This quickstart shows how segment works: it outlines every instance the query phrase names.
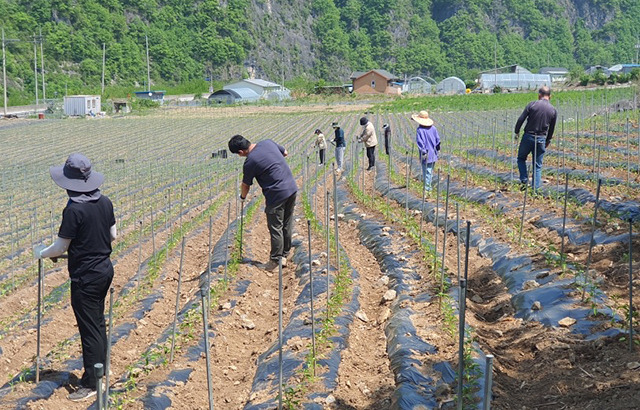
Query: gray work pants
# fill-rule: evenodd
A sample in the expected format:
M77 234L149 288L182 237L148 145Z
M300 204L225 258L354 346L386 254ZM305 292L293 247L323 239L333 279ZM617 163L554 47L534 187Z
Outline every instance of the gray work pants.
M270 259L278 262L280 257L287 257L291 248L291 238L293 226L293 214L295 206L296 192L287 199L277 204L265 206L265 210L271 243Z

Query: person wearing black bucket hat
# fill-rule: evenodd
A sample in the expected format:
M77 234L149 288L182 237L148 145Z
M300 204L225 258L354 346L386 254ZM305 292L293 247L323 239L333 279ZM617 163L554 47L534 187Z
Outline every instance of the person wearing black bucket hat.
M69 156L64 165L51 167L50 172L51 177L56 184L67 191L69 199L64 209L57 240L50 247L38 246L34 247L34 255L37 259L44 258L56 258L68 250L68 269L71 281L71 302L81 338L84 372L81 378L79 389L67 397L74 401L83 401L96 395L96 381L93 364L106 362L107 339L104 312L105 298L112 281L114 272L110 256L112 250L111 243L116 237L115 218L111 201L101 193L99 188L104 180L104 175L93 170L89 159L82 154L74 153Z

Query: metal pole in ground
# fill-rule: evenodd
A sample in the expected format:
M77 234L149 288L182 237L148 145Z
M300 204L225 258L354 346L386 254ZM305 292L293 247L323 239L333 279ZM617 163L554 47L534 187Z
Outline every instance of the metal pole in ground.
M390 197L390 191L391 169L391 147L390 147L387 164L387 189L386 198L387 214L387 218L389 218L390 208L390 203L389 205ZM640 141L640 136L639 139Z
M283 381L283 352L282 348L283 340L282 330L283 324L283 290L282 259L280 256L279 261L279 272L278 277L279 281L278 292L279 293L278 300L278 353L279 351L278 362L278 409L282 410L283 392L282 393Z
M447 230L448 212L449 190L450 176L448 173L447 178L446 186L445 207L444 225L443 246L442 258L441 269L441 279L440 277L441 284L440 288L441 298L444 294L444 282L445 264L446 246Z
M205 284L200 288L201 296L203 324L205 344L205 355L207 376L208 392L208 396L209 410L213 410L214 406L213 398L212 385L211 375L210 356L209 352L210 348L209 340L208 323L208 314L207 316L208 309L206 305L206 293L208 293Z
M521 218L521 222L519 232L519 240L518 242L520 246L521 244L523 227L524 223L524 219L526 210L526 205L527 199L528 187L525 186L525 190L524 195L522 213Z
M104 401L103 402L102 380L104 373L104 368L102 363L95 363L94 366L94 372L96 380L96 385L97 399L96 401L98 410L102 410Z
M207 287L207 305L209 310L211 307L211 264L212 242L212 217L210 214L209 219L209 226L208 247L208 251L206 261L207 259L207 277L206 281Z
M487 354L485 360L485 374L484 393L483 410L490 410L491 404L492 389L493 369L493 364L494 356L490 354Z
M592 251L594 243L594 236L596 228L597 220L597 214L599 206L599 202L602 180L598 179L597 189L596 194L596 200L594 208L594 214L592 222L592 227L590 239L589 246L588 256L585 269L585 282L583 288L582 297L583 302L585 298L586 288L586 280L589 276L590 279L589 271L592 255Z
M567 210L568 188L568 173L565 173L565 186L564 193L563 216L563 220L561 236L561 242L560 257L565 258L564 250L565 240L566 219L567 215ZM563 274L565 267L565 263L563 263Z
M434 264L433 271L434 275L437 274L437 259L438 239L439 213L439 209L440 177L440 170L438 169L437 177L438 181L437 180L436 197L436 203L435 218L434 223L435 229L434 236L435 234L434 247Z
M180 298L181 280L183 268L183 264L185 249L185 238L183 235L182 240L180 258L179 270L178 275L178 281L176 295L176 299L174 319L172 327L172 336L170 354L170 363L174 362L173 361L175 348L175 338L177 322L177 318L179 310L180 302Z
M409 183L409 176L410 172L409 163L409 154L407 150L406 152L407 157L406 164L406 169L405 198L405 218L408 218L408 203Z
M224 276L224 280L226 284L227 280L228 258L229 241L230 215L230 201L228 204L228 208L227 217L228 215L227 228L225 234L225 257Z
M470 232L471 222L467 221L466 229L465 248L465 258L464 275L464 279L468 279L468 263L469 259L470 237Z
M327 188L326 193L325 206L326 210L325 214L326 226L326 245L327 255L326 257L327 261L326 265L327 277L327 283L326 281L327 288L326 293L327 305L326 309L327 321L329 318L330 296L330 227L330 219L329 212L330 214L329 199L329 191Z
M180 216L179 220L181 233L182 235L182 228L183 224L182 222L184 199L184 189L185 188L181 187L180 192L180 209L179 207Z
M629 223L629 305L628 309L629 315L629 335L628 346L630 351L634 350L633 349L633 285L633 274L632 276L633 268L633 249L632 245L633 233L633 221L630 217L628 221Z
M426 185L424 182L424 177L423 180L422 198L421 207L420 219L419 236L419 243L421 246L422 242L422 232L424 216L424 207L426 192Z
M239 261L242 262L243 256L242 258L243 244L243 232L244 212L244 201L241 201L240 223L240 230L239 257Z
M42 302L43 268L43 262L42 258L38 258L38 294L37 298L38 302L37 313L37 335L36 358L36 383L39 383L40 379L40 355L41 333Z
M141 245L142 237L142 220L140 220L139 223L139 227L140 227L139 231L138 262L137 267L138 265L137 276L137 297L141 296L140 295L141 287L141 273L142 251Z
M456 234L457 262L457 272L458 282L460 281L461 273L461 266L460 245L460 227L459 220L460 222L459 215L459 204L460 203L456 202Z
M463 392L464 370L465 365L464 360L464 349L465 327L466 292L466 279L461 279L459 285L459 331L458 362L459 360L458 373L457 398L457 406L458 410L463 410Z
M338 275L340 272L340 264L339 241L339 237L338 210L337 187L337 183L335 169L334 167L333 179L334 187L334 228L335 232L336 264L336 271Z
M114 289L112 286L109 291L110 292L109 303L109 314L108 325L107 346L106 361L105 372L106 380L105 387L105 393L104 402L105 408L109 408L109 400L110 378L110 367L111 349L112 339L113 315L113 299Z
M153 208L151 205L150 210L150 222L151 226L152 244L152 254L154 262L155 262L156 255L155 236L154 223L153 212Z
M311 335L312 343L313 370L313 375L315 378L316 372L316 353L315 330L315 322L314 299L313 274L312 263L311 232L311 221L307 218L308 236L308 248L309 252L308 259L309 264L310 286L310 305L311 327L312 331Z

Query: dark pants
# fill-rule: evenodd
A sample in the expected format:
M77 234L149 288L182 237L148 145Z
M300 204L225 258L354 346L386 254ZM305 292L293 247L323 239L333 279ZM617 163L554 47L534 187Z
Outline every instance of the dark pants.
M293 216L295 205L296 195L295 193L279 204L266 206L265 209L268 227L270 234L271 244L270 259L278 262L280 257L287 257L291 248L291 238L293 226Z
M319 149L319 158L321 166L325 161L325 149Z
M76 281L71 281L71 303L77 322L81 339L84 371L81 381L81 386L96 389L96 379L94 373L94 364L99 363L105 364L106 359L107 341L106 329L104 313L105 299L113 278L113 271L110 272L89 283L83 283Z
M520 181L523 183L528 183L528 176L526 162L529 154L532 154L532 165L533 169L532 174L532 187L538 189L541 185L541 176L543 159L546 149L545 145L546 137L542 136L536 136L525 133L519 145L517 160Z
M366 149L366 152L368 160L368 166L369 168L373 168L375 165L375 146L371 147L367 147Z

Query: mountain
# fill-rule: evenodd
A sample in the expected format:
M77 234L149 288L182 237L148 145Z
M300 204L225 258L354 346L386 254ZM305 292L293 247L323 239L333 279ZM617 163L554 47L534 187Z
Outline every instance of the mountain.
M346 82L351 71L382 67L398 75L424 75L438 79L453 75L470 80L479 71L516 63L532 70L545 66L611 65L636 61L640 32L640 2L635 0L213 0L0 0L0 20L8 39L21 40L6 43L10 101L32 99L35 87L33 76L34 38L39 52L40 29L42 34L48 96L66 92L99 91L102 72L102 45L106 51L106 83L108 87L146 87L147 70L145 40L148 36L152 87L191 83L202 87L207 76L223 82L246 76L262 77L276 82L297 79L308 81Z

